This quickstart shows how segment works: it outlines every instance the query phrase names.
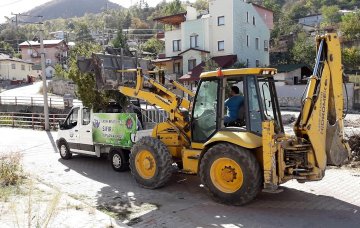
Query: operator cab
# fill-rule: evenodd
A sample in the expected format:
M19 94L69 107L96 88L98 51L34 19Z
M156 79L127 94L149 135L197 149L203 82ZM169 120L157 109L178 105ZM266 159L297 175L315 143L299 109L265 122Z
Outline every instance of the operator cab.
M192 138L194 142L207 142L217 131L243 131L250 132L258 136L262 136L262 122L266 120L274 120L277 133L284 132L282 124L273 75L276 70L269 68L243 68L245 69L227 70L216 72L209 72L201 74L201 80L198 87L193 106L192 121ZM229 100L234 98L234 92L232 91L234 87L238 88L238 94L235 93L236 101L232 102L232 107L229 107ZM233 107L238 107L236 112Z

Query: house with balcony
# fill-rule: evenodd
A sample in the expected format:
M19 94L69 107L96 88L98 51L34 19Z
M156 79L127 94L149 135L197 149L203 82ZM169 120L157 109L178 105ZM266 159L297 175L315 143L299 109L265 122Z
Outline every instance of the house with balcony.
M174 15L156 18L154 20L165 25L165 53L153 62L158 66L166 68L168 74L179 74L178 79L186 84L195 85L205 65L205 60L210 58L216 62L220 67L225 68L232 66L236 62L240 62L249 67L264 66L269 66L269 47L270 31L273 27L273 12L261 6L241 0L214 0L209 2L209 12L205 13L198 13L194 7L187 6L186 12Z
M64 40L44 40L45 63L46 65L46 77L52 77L54 73L54 65L59 64L66 69L67 59L69 47ZM22 59L33 63L36 65L41 65L41 57L40 42L36 41L26 41L19 44L20 50L21 48Z

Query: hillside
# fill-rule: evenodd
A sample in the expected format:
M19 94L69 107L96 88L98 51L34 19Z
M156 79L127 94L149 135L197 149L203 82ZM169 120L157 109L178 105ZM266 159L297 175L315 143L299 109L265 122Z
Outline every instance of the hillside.
M33 15L42 15L44 20L60 18L64 18L81 17L88 13L99 13L105 10L108 3L108 8L111 9L121 8L121 6L117 4L111 2L107 0L54 0L44 4L33 9L28 12L28 14Z

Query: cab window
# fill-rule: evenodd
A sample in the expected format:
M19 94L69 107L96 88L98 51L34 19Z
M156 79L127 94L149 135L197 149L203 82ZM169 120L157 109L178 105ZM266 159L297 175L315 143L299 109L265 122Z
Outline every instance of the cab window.
M65 121L64 127L67 129L70 129L75 127L76 125L77 127L78 116L79 112L79 108L76 108L72 110L71 113L70 113Z
M82 125L88 125L90 122L90 109L88 108L83 108L82 111Z
M216 130L216 121L218 106L218 87L219 83L218 80L212 80L210 81L202 81L199 87L196 98L194 102L193 116L192 129L192 137L194 142L203 142L207 140Z

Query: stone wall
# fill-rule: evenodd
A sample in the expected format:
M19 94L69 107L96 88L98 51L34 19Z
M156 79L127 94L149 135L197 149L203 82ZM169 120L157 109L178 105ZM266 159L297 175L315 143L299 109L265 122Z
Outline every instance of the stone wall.
M304 91L306 87L306 85L284 85L282 86L276 86L276 89L278 97L280 107L284 108L295 109L300 109L301 107L301 99ZM349 103L348 106L349 110L353 110L354 96L354 84L352 83L347 83L346 86L348 95L348 99ZM347 106L346 102L347 102L345 90L344 91L344 99L345 109Z
M75 99L76 95L75 97L76 86L73 81L64 79L56 79L56 78L49 82L48 86L48 90L52 93L54 94L63 96L65 94L71 94Z

